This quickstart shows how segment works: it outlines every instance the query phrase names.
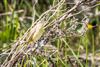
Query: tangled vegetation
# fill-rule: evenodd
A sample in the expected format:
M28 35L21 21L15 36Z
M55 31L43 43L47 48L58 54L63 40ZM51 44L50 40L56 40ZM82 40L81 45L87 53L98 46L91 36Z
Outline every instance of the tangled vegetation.
M95 67L99 67L100 65L100 57L99 55L100 43L100 1L98 0L20 0L16 1L10 0L4 0L0 2L0 28L0 66L3 67Z

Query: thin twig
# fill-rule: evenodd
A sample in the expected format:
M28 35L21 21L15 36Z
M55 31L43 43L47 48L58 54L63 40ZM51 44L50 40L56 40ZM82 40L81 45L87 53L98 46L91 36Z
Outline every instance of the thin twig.
M4 13L0 13L0 16L11 15L14 13L12 12L6 12ZM21 13L25 11L23 10L20 10L16 11L13 12L17 13Z

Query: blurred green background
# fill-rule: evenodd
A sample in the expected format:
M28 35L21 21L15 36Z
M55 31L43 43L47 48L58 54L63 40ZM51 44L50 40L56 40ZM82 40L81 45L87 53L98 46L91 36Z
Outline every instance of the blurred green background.
M31 25L33 21L33 18L35 20L38 18L39 18L40 15L48 9L49 9L52 4L53 4L53 0L39 0L37 4L35 5L35 9L33 9L33 4L32 0L0 0L0 53L1 53L9 49L14 42L18 39L19 36L20 38ZM90 17L90 24L92 24L98 26L92 29L88 29L88 30L85 35L81 37L67 38L66 39L67 43L68 42L75 52L79 51L79 53L80 51L81 53L80 48L82 48L82 52L88 51L87 52L89 53L90 51L90 53L94 51L100 51L100 15L98 16ZM95 12L98 11L100 12L100 6L96 6L98 7L95 7ZM60 48L64 46L62 45L60 45ZM56 43L57 45L57 41L55 41ZM34 13L34 11L35 12L35 16ZM34 15L35 17L35 19L34 18Z

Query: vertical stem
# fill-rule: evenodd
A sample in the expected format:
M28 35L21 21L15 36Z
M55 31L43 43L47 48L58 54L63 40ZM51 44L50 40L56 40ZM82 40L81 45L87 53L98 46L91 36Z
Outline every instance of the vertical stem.
M59 52L57 52L57 67L58 67L59 63ZM57 47L59 51L60 44L60 40L58 38L57 43Z
M88 44L85 45L86 49L86 66L84 67L88 67Z
M92 63L92 67L95 67L94 63L94 59L95 51L95 44L94 39L94 35L92 33L92 50L93 54Z

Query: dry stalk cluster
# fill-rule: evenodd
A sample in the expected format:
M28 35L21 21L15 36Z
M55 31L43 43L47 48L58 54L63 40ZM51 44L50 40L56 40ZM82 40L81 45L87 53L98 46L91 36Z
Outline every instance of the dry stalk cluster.
M76 1L67 0L69 1L65 0L61 0L60 2L56 2L56 4L54 4L54 5L50 7L50 9L45 12L34 22L33 22L32 26L28 29L22 37L20 37L18 41L16 41L12 47L10 52L4 63L3 63L1 67L13 67L18 61L20 59L26 55L30 55L35 56L33 55L39 54L47 56L47 57L52 55L56 53L58 51L56 47L50 44L49 43L53 41L54 38L61 37L59 38L68 37L78 37L83 35L87 30L87 25L89 21L89 17L92 16L93 13L90 13L92 7L93 8L95 6L99 6L95 4L96 2L96 0L84 1L86 0L74 0ZM49 47L53 48L51 49L49 48L46 54L40 52L43 52L43 47L47 48ZM79 24L82 24L82 27L80 29L76 29ZM63 24L64 22L66 26L63 28L61 28L61 24ZM90 7L89 5L87 8L87 4L88 6L89 4L93 5ZM80 15L82 18L77 17ZM70 24L69 25L69 26L66 25ZM66 7L68 6L69 8ZM85 8L87 9L84 9Z

